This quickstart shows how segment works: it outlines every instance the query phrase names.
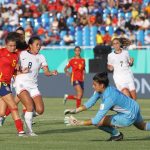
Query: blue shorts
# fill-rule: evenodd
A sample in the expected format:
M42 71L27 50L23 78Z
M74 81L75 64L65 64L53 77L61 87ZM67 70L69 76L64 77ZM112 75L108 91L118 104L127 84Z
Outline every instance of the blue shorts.
M84 82L76 80L77 81L73 81L73 86L80 85L81 88L84 89Z
M143 121L143 119L141 115L140 110L139 111L137 114L138 115L132 118L131 116L131 119L128 115L121 113L116 114L111 116L111 125L115 126L116 127L127 127L133 124L139 123L139 122Z
M12 93L11 90L10 85L3 82L0 82L0 96L4 96L8 94Z

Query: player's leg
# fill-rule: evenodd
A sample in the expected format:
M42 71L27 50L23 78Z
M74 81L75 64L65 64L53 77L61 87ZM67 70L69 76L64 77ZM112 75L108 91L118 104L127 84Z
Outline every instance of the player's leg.
M136 100L137 97L136 90L135 86L134 81L132 81L128 83L130 94L132 99Z
M10 93L4 96L2 96L2 98L4 101L8 106L11 111L12 117L15 122L16 128L19 134L20 133L24 133L23 126L23 124L19 116L18 109L16 103L15 103L13 95Z
M129 89L125 88L124 87L121 91L122 93L129 97L131 97Z
M139 110L139 113L138 113L136 121L134 122L134 126L139 129L142 130L150 131L150 122L144 122L144 121L140 112Z
M21 100L21 101L26 108L26 111L24 117L27 129L27 133L32 133L33 132L32 127L33 114L34 104L33 106L33 101L28 91L24 90L25 91L20 92L20 94L18 94L18 96Z
M7 105L0 97L0 126L3 126L6 116L5 115L6 110L7 106Z
M44 103L41 95L36 95L38 96L34 96L33 99L34 103L34 107L36 114L40 115L43 114L44 110Z
M114 140L121 140L123 139L123 135L122 133L118 131L116 127L127 127L133 124L135 120L128 118L127 118L125 114L117 113L119 114L114 115L106 116L99 122L98 127L100 129L111 134L111 136L109 140L109 141Z
M83 94L83 89L80 84L78 84L74 86L74 88L76 92L76 108L80 107L81 103L81 101Z

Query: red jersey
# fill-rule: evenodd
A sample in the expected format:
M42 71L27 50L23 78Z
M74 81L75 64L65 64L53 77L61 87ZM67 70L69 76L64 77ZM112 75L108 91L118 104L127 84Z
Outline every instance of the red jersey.
M72 58L69 62L67 66L67 68L71 68L70 67L72 68L72 73L71 80L72 82L78 80L79 81L83 81L84 79L83 80L84 75L85 65L85 60L82 58Z
M10 84L12 76L13 76L15 69L16 66L18 62L19 57L19 53L17 52L12 53L7 50L6 48L2 48L1 50L0 48L0 82L4 82L8 84Z

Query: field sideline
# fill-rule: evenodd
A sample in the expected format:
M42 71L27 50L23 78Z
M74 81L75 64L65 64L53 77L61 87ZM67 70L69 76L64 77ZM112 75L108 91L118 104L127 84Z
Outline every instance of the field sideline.
M150 132L146 131L141 131L132 126L127 128L120 129L124 135L124 140L120 142L108 142L104 141L109 138L109 134L99 130L92 126L88 127L66 127L63 123L64 116L63 112L65 108L69 108L75 106L75 103L70 101L64 106L62 103L62 99L58 98L45 98L45 113L41 116L37 117L34 119L36 123L32 129L40 136L36 137L17 137L14 125L12 120L10 116L7 118L3 127L0 127L0 150L131 150L129 149L136 150L150 150ZM138 100L141 106L143 116L146 121L150 121L150 100ZM76 118L81 119L87 119L95 115L99 106L98 102L95 107L94 107L88 111L80 113L75 115Z

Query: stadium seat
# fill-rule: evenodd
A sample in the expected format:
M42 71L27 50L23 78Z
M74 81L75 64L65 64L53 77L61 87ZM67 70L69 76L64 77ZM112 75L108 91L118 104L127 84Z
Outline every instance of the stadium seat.
M132 16L131 12L127 12L126 14L125 12L125 20L128 21L130 20Z
M138 30L136 33L136 35L137 41L141 42L142 45L144 45L144 31L142 30Z
M73 24L74 20L74 18L73 17L69 17L68 19L67 17L67 25L69 26Z
M106 28L106 32L107 30L111 36L112 36L114 32L114 28L111 26L107 26Z
M111 16L118 14L118 9L116 8L112 8L111 11Z
M90 46L90 28L87 26L86 25L83 29L83 46Z
M77 30L75 34L75 45L82 46L82 30Z
M90 44L91 46L95 46L96 44L96 36L98 28L96 26L92 26L90 29Z
M123 17L125 17L125 13L123 12L119 12L118 14L118 18Z
M60 33L60 38L63 39L63 38L66 34L66 31L62 30Z

